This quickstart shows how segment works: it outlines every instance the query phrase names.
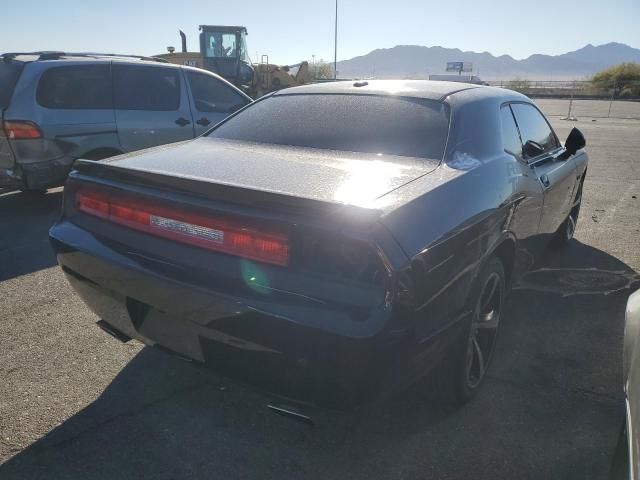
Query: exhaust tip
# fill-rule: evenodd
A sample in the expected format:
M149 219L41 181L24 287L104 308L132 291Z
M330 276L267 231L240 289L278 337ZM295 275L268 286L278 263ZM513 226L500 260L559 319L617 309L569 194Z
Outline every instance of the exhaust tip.
M98 320L97 324L102 330L123 343L126 343L131 340L131 338L119 330L109 324L103 320Z
M269 404L267 406L270 410L276 414L290 418L295 420L309 425L313 425L313 421L311 417L302 413L295 408L290 406L286 406Z

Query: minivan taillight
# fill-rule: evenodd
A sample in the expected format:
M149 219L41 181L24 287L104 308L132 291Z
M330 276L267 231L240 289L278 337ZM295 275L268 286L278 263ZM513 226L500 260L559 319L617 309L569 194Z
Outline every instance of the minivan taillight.
M289 243L286 235L276 232L266 232L227 218L220 218L205 214L189 212L179 208L157 205L145 200L125 197L116 198L105 191L85 188L76 192L75 199L78 210L87 214L105 219L112 222L156 236L214 251L281 266L287 266L289 258Z
M2 128L6 136L10 139L35 139L42 138L42 133L37 124L29 121L23 121L10 120L2 122Z

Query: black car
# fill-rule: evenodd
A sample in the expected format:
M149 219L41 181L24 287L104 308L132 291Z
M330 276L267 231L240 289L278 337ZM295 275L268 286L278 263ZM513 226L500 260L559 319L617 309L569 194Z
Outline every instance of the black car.
M573 236L588 162L581 133L574 129L563 147L543 115L527 97L508 90L460 83L420 81L369 81L312 85L280 91L249 105L194 141L130 154L99 162L77 161L66 185L63 216L49 233L60 264L72 286L101 319L100 326L123 341L133 338L203 363L224 374L296 402L335 407L361 405L386 396L433 372L434 387L452 401L466 401L478 390L490 361L508 289L542 253L550 240L560 246Z

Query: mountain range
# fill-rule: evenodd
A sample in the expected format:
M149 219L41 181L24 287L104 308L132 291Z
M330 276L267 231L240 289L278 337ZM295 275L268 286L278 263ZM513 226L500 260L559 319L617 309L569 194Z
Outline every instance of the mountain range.
M533 80L578 80L587 79L596 72L623 62L640 62L640 50L624 44L613 42L596 46L589 44L580 49L559 55L534 54L525 59L517 60L508 55L495 56L488 52L476 52L438 46L399 45L392 48L374 50L367 54L338 62L337 66L338 76L342 78L428 78L428 74L445 74L446 63L455 61L472 62L474 74L478 74L483 80L510 80L516 77Z

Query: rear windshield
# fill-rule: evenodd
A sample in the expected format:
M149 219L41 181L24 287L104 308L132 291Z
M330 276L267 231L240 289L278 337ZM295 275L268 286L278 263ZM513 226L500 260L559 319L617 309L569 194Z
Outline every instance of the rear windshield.
M441 159L445 148L449 121L448 107L441 102L423 99L370 95L342 95L334 94L284 95L280 94L255 103L209 133L211 137L275 144L338 150Z
M19 77L23 64L10 62L4 62L0 57L0 109L6 108L9 104L16 83Z

